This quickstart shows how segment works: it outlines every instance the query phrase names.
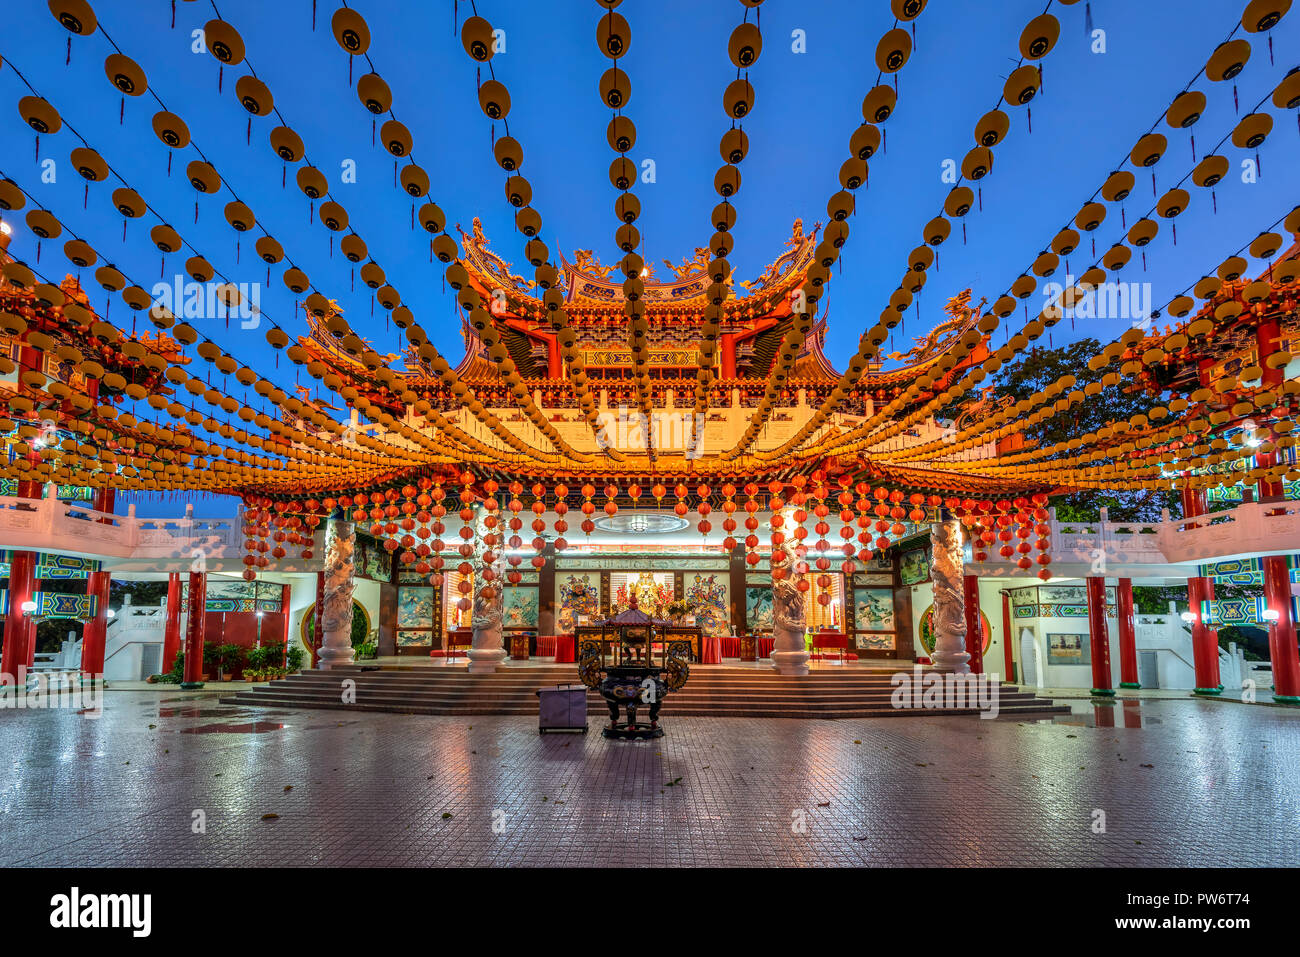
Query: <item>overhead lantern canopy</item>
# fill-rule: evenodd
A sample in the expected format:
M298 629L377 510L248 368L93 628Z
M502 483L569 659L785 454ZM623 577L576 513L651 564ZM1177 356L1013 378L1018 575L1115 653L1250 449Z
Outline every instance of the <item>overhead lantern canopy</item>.
M357 94L362 103L369 112L378 115L388 112L392 104L392 95L387 83L376 73L367 73L360 78L357 83Z
M909 58L912 51L912 43L910 34L901 28L895 28L884 35L878 43L876 53L876 64L881 71L887 73L895 73L903 67Z
M494 120L503 119L509 114L511 102L507 88L497 80L488 80L480 85L478 93L479 104L485 115Z
M57 110L45 100L39 97L29 95L21 98L18 105L20 115L27 124L39 134L43 133L50 134L57 133L61 128L61 118Z
M1017 105L1026 105L1033 99L1037 92L1041 83L1041 79L1038 68L1032 65L1025 65L1015 70L1008 78L1004 86L1004 98L1010 103Z
M71 152L70 159L77 171L82 177L91 182L100 182L107 178L109 171L106 163L97 151L88 147L78 147Z
M474 16L467 19L462 26L461 33L462 44L467 53L476 61L485 62L491 59L494 53L493 42L493 31L489 22L482 17Z
M1001 141L1009 130L1009 118L1005 112L995 109L984 115L977 124L975 130L975 139L979 145L991 148Z
M238 31L230 23L217 19L207 21L204 30L204 36L207 49L220 63L227 65L237 65L245 59L245 45Z
M598 20L597 45L608 58L615 59L625 55L630 45L630 27L624 17L611 11Z
M897 94L893 88L885 85L878 85L868 92L863 101L862 108L864 120L870 123L883 123L892 113L896 104Z
M1238 76L1249 59L1251 51L1250 43L1243 39L1228 40L1218 46L1207 63L1205 73L1208 79L1215 82L1230 80Z
M116 89L126 95L135 96L141 95L148 89L147 79L141 67L129 57L120 53L114 53L106 57L104 67L106 76Z
M182 149L189 145L190 139L190 133L187 126L180 117L167 111L160 111L153 116L152 125L155 133L162 142L173 149Z
M1023 57L1030 60L1038 60L1047 54L1054 46L1059 36L1060 28L1059 21L1051 14L1045 13L1031 20L1020 36L1019 48Z
M278 126L271 131L270 138L270 144L275 152L283 161L291 163L298 162L303 156L306 149L300 136L290 128L286 126Z
M49 0L49 8L52 14L64 28L74 35L87 36L97 29L97 18L91 6L84 0Z
M242 106L250 113L257 116L265 116L272 112L273 106L273 96L269 88L260 80L250 74L241 77L236 84L236 94Z
M1109 202L1119 202L1124 200L1130 193L1135 183L1135 178L1132 172L1125 170L1113 171L1102 186L1102 194L1104 199Z
M891 9L894 16L901 21L910 21L915 19L925 8L927 0L891 0Z
M1206 105L1206 98L1203 92L1192 90L1188 90L1179 94L1166 112L1166 123L1173 128L1189 128L1199 120Z
M733 31L728 44L728 53L733 63L740 68L747 68L753 65L759 57L762 47L762 35L758 27L752 23L746 22L741 24Z
M367 51L371 39L368 25L358 12L348 7L341 7L334 14L331 20L331 27L336 40L345 51L354 56L361 55Z
M1291 8L1291 0L1251 0L1243 13L1241 23L1248 32L1262 32L1272 29Z

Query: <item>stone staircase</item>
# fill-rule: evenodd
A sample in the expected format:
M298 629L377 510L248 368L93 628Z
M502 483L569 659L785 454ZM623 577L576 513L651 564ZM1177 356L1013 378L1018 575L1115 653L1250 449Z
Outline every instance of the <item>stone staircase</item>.
M367 669L361 667L303 672L279 681L253 685L221 701L232 704L287 708L313 708L441 715L538 715L537 688L578 683L575 665L541 665L505 669L489 675L470 675L462 668L403 667ZM820 718L892 717L979 713L976 707L943 709L895 708L891 703L891 670L847 667L842 670L822 670L805 677L782 676L767 670L721 666L695 666L685 687L668 695L662 717L685 716ZM1069 709L1004 683L999 687L999 715L1068 713ZM608 710L598 693L588 691L589 714L595 723L608 719ZM342 681L355 680L355 703L344 705Z

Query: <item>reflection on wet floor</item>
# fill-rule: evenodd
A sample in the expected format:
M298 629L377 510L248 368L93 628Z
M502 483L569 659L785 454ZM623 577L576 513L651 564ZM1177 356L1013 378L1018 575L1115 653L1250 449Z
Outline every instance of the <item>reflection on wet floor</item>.
M197 734L201 735L231 733L262 733L286 729L287 725L282 723L263 721L254 721L231 724L222 724L214 723L179 729L180 734Z
M1072 700L1065 702L1072 709L1070 714L1041 719L1038 724L1055 724L1082 727L1135 729L1162 724L1163 719L1151 716L1149 707L1144 710L1144 703L1140 700L1107 700Z

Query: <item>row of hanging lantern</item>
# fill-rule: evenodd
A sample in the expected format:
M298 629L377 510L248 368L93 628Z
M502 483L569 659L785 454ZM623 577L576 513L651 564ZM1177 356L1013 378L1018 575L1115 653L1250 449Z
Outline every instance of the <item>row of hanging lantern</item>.
M830 221L815 251L815 257L801 288L791 291L790 308L793 318L785 333L764 394L740 438L722 455L724 461L733 460L746 452L757 439L775 407L808 336L825 283L850 233L848 219L855 209L854 192L868 182L868 161L882 142L878 125L890 117L897 99L897 90L880 84L869 91L863 102L864 122L849 140L850 156L839 169L840 188L826 204ZM877 63L883 73L897 75L911 54L911 40L905 30L895 27L883 36L877 46ZM886 336L882 334L877 341L865 336L861 341L858 354L849 362L855 377L865 368ZM899 0L891 5L895 17L902 22L913 22L925 8L923 0ZM750 103L754 94L747 81L737 81L737 98ZM714 243L716 255L725 256L731 247L729 233L719 233L727 237L725 244ZM848 393L843 378L836 388L836 404ZM822 425L825 417L800 435L800 442ZM717 210L731 211L731 206L719 206ZM739 172L733 177L739 186Z
M1025 272L994 305L992 312L982 317L981 324L990 327L981 331L992 332L999 317L1005 318L1014 310L1016 298L1025 299L1034 292L1037 283ZM1061 256L1068 256L1079 244L1079 234L1067 226L1053 239L1051 251L1042 253L1034 263L1033 272L1045 278L1055 272ZM1021 53L1041 49L1043 56L1051 47L1059 30L1050 14L1043 14L1048 19L1036 18L1021 37ZM1165 114L1170 126L1185 127L1198 120L1205 96L1184 91ZM1162 135L1148 131L1130 153L1129 159L1135 167L1146 168L1154 165L1164 154L1166 143ZM1128 196L1133 186L1133 173L1117 171L1111 174L1099 191L1109 202L1120 202ZM1267 133L1254 113L1241 122L1232 135L1236 145L1258 144ZM1105 220L1105 207L1090 199L1075 218L1075 225L1089 234ZM1164 218L1173 218L1185 210L1188 199L1183 191L1174 189L1155 208ZM1149 242L1158 228L1152 219L1144 219L1130 230L1127 239L1139 248ZM1027 343L1060 318L1060 309L1053 315L1049 309L1025 326L1032 334L1025 337ZM986 128L987 137L998 143L1005 131L1003 123L992 123L990 113L977 127L977 139L981 128ZM923 272L933 258L923 246L914 251L909 262L911 269ZM1127 256L1120 256L1116 249L1122 248L1122 242L1102 259L1107 268L1120 269L1128 260ZM883 421L893 415L901 405L912 398L917 390L914 386L908 395L902 396L877 416ZM1217 67L1213 56L1204 73L1212 80L1221 80L1232 66ZM1095 286L1105 278L1105 272L1095 266L1079 280ZM935 221L926 227L941 243L947 232ZM1198 185L1211 187L1218 177L1194 177ZM865 342L878 337L882 340L886 331L880 327L868 333ZM1286 101L1288 92L1283 89L1284 80L1274 95L1274 100ZM904 295L890 306L906 308L911 298ZM1244 58L1249 56L1249 43L1237 41L1245 46ZM881 319L895 319L887 308ZM795 446L787 442L778 452ZM1234 55L1241 57L1243 52L1238 48ZM1006 359L995 358L998 366ZM895 428L907 427L900 422ZM1299 78L1291 86L1300 85Z
M727 281L732 271L727 257L735 248L731 235L737 216L731 201L742 185L739 164L748 152L749 144L743 121L749 114L755 102L754 90L749 81L749 69L758 59L763 46L759 18L761 0L745 4L744 20L733 32L728 43L729 56L737 71L736 79L729 83L723 94L723 107L731 126L722 136L719 149L724 164L715 174L714 187L721 199L711 212L710 223L715 232L708 245L709 261L706 270L712 282L705 293L709 301L704 310L697 359L697 378L695 388L694 413L697 417L707 411L715 358L715 352L724 303L732 294ZM755 23L748 22L750 7L755 10Z

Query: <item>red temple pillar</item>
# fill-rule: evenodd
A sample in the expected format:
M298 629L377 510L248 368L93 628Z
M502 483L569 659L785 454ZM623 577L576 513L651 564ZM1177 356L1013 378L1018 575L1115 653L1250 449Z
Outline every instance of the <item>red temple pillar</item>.
M180 572L171 572L168 577L168 588L166 602L166 616L162 659L160 667L163 673L169 672L174 665L176 656L180 650L181 636L181 622L182 588Z
M206 574L202 572L190 572L188 584L188 613L186 627L182 688L193 688L202 687L204 637L206 605Z
M1106 614L1105 580L1100 577L1088 577L1086 580L1092 666L1093 687L1090 692L1095 695L1114 696L1112 684L1109 654L1109 641Z
M1016 681L1013 648L1011 607L1008 594L1004 590L1001 595L1005 668L1005 677L1007 681Z
M1191 624L1195 678L1195 695L1217 695L1221 693L1218 656L1217 633L1212 631L1205 622L1205 609L1210 599L1209 580L1203 577L1193 577L1188 579L1188 594L1189 610L1192 616Z
M736 378L736 333L722 333L719 337L719 349L721 357L721 379L728 380Z
M979 585L978 576L965 574L963 584L964 610L966 629L966 650L969 655L969 666L972 674L982 674L984 669L982 658L983 639L982 618L980 610Z
M88 677L102 676L105 662L106 634L111 591L111 573L103 571L89 573L87 581L87 595L93 598L96 607L94 617L87 621L83 627L81 663L81 672ZM107 486L95 490L91 504L96 511L108 513L113 511L115 500L115 491ZM110 519L100 519L100 523L107 523Z
M291 640L290 631L290 605L291 585L282 583L281 602L281 613L283 620L283 625L282 629L283 637L284 654L283 667L288 667L288 652Z
M15 550L10 552L10 567L8 597L9 607L5 623L2 654L0 654L0 682L22 684L18 680L20 666L26 668L34 651L35 624L22 609L24 603L34 600L36 557L36 552Z
M1119 578L1117 586L1117 608L1120 666L1120 688L1141 688L1139 680L1135 636L1135 617L1131 578Z
M1205 494L1203 490L1184 487L1181 491L1183 514L1184 519L1206 514L1206 505Z
M84 624L83 631L81 662L81 673L87 677L102 677L104 670L106 634L110 597L111 573L106 571L96 571L89 574L87 584L87 595L93 598L96 606L94 616Z
M1275 700L1300 704L1300 647L1297 643L1296 624L1292 614L1292 603L1289 568L1286 556L1268 556L1261 559L1263 570L1264 594L1268 610L1277 614L1277 618L1269 623L1269 643L1272 668Z
M546 336L547 354L547 378L558 379L564 378L564 371L560 347L558 341L558 335L553 334Z
M311 644L311 668L315 669L319 667L319 658L318 654L323 626L323 609L325 597L325 575L324 571L318 571L316 583L316 599L313 611L313 626Z

